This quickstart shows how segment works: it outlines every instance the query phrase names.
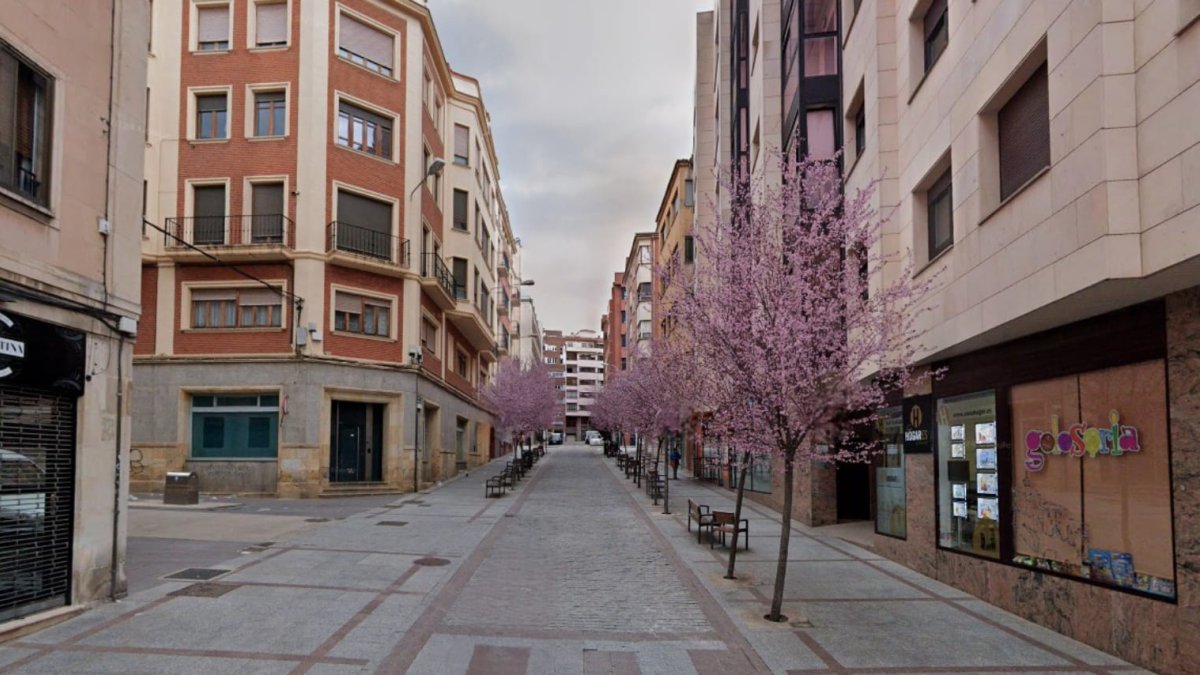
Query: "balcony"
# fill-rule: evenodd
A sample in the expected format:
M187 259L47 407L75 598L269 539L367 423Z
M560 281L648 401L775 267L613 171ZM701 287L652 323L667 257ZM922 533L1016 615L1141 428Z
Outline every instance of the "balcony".
M201 256L195 249L222 249L222 255L234 254L252 258L277 256L282 250L294 248L295 227L292 220L281 214L253 214L249 215L205 216L165 219L164 247L169 252Z
M358 261L366 265L367 269L376 269L380 266L391 267L408 267L410 263L409 241L383 232L345 222L334 221L328 225L328 252L337 256L344 254L349 256L342 261ZM361 265L351 264L356 267Z
M454 308L448 309L446 313L449 320L472 346L478 351L491 353L494 346L494 340L489 316L491 308L490 301L482 306L477 299L473 304L467 297L467 289L464 285L455 283L454 289L457 302Z
M456 288L451 271L441 257L434 253L426 253L421 256L420 283L429 295L440 308L444 310L455 308L456 303Z

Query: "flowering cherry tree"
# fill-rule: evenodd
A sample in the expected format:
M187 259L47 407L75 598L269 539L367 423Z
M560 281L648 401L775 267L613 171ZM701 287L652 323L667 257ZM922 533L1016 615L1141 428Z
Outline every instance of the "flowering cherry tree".
M698 225L695 235L698 273L686 276L669 270L670 317L686 335L694 369L703 372L704 387L698 388L708 428L749 458L758 452L781 459L783 471L783 519L770 620L787 620L781 613L791 528L794 470L798 461L867 461L872 447L852 434L854 426L870 420L884 405L886 395L910 382L921 299L929 289L928 282L914 282L911 263L887 257L881 251L881 223L868 208L870 190L844 198L837 166L833 162L780 160L781 180L771 184L755 179L723 187L732 198L728 216Z
M501 363L494 377L481 393L484 400L492 409L495 417L495 425L502 438L516 433L518 439L528 436L531 440L534 432L550 427L553 423L558 400L553 381L546 366L540 363L523 366L519 361L510 359Z

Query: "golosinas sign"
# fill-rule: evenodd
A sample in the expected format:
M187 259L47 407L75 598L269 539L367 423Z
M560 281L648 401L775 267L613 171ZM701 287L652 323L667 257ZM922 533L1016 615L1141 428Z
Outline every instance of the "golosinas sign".
M1114 409L1109 412L1109 427L1096 427L1081 423L1071 425L1065 430L1059 431L1058 415L1051 415L1051 431L1031 430L1025 433L1025 466L1028 472L1043 471L1047 456L1061 456L1082 457L1085 453L1093 459L1099 455L1118 456L1142 451L1137 428L1127 425L1121 425L1119 412Z
M15 374L20 370L20 366L25 358L26 348L19 325L3 313L0 313L0 379L6 378Z

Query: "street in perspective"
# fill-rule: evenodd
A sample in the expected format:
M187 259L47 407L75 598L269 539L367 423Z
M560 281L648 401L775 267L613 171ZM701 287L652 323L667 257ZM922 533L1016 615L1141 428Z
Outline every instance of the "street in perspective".
M1020 673L1200 673L1200 295L1200 0L504 0L0 0L0 674L244 674L645 675Z

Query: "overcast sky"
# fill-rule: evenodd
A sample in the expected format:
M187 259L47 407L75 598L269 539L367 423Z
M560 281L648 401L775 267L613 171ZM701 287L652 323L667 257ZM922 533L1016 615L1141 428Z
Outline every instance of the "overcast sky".
M674 160L691 155L696 12L712 8L713 0L428 0L451 68L479 79L495 136L503 190L514 232L523 242L524 276L537 282L531 289L543 327L562 330L598 329L613 274L624 266L633 232L651 230Z

